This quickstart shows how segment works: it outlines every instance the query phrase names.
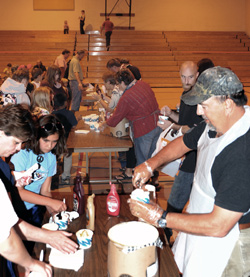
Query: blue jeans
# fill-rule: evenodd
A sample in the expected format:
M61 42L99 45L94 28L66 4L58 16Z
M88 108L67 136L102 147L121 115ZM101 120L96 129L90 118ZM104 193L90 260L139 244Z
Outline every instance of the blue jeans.
M175 178L170 194L168 201L169 204L176 209L180 210L184 210L183 209L189 199L193 181L194 175L194 173L185 172L180 170L178 175L175 176Z
M75 111L79 111L80 105L82 98L82 92L83 91L79 90L78 86L78 82L75 80L70 80L69 82L71 91L72 93L72 99L71 106L71 110Z
M140 137L134 139L134 144L135 152L137 163L136 165L139 165L149 159L154 151L155 150L157 141L162 130L160 127L156 127L155 129L148 133Z

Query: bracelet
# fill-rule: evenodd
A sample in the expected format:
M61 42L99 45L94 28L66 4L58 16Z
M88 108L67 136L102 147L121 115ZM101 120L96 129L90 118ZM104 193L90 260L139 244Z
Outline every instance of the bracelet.
M153 175L153 170L152 169L148 164L146 160L144 163L145 164L148 171L151 175L152 177Z

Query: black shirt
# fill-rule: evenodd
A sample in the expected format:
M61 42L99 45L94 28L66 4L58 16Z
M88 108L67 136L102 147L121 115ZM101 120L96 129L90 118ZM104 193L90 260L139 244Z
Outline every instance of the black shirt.
M181 125L187 125L191 128L198 125L202 120L203 120L201 116L198 116L196 112L197 110L197 105L194 106L186 105L182 100L180 106L179 119L178 124ZM196 151L189 151L191 152L187 153L180 170L185 172L194 173L195 169L196 161ZM182 95L188 92L184 91Z
M211 169L212 183L216 192L215 201L215 205L228 210L245 213L250 209L250 169L249 171L250 163L250 128L247 133L237 139L223 149L215 159ZM201 123L198 127L194 128L191 132L184 135L184 144L191 149L197 149L197 144L200 137L204 130L206 123ZM240 219L239 223L250 223L250 213L248 213ZM210 138L215 137L216 132L209 132Z

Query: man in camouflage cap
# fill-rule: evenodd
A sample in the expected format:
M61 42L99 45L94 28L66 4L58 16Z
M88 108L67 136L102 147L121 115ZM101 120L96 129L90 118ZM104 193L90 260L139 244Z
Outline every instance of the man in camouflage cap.
M247 100L241 83L235 74L230 69L219 67L215 67L206 70L202 73L192 90L183 96L182 100L189 105L197 105L197 113L203 117L204 121L190 132L168 144L165 148L152 158L135 168L133 180L134 186L142 186L150 176L150 172L154 170L162 164L177 159L192 149L197 149L198 155L193 187L190 197L189 205L185 214L168 213L155 203L146 204L133 200L129 200L132 214L158 227L168 227L180 231L179 235L172 249L174 253L176 262L183 276L224 276L249 276L250 268L250 199L250 172L249 168L250 158L250 107L245 106Z
M243 90L243 86L238 78L231 70L217 66L205 71L203 74L201 74L191 91L186 94L182 96L182 100L189 105L196 105L201 103L213 96L232 95L239 93Z

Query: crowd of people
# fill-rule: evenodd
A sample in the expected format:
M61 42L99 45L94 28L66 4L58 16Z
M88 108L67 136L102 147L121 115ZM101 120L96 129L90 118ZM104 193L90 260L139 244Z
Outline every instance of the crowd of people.
M74 253L79 246L69 238L70 234L66 232L53 232L41 229L42 220L46 209L51 215L68 209L62 200L53 199L51 192L52 177L57 173L57 161L64 156L64 171L61 176L62 182L69 183L70 173L72 162L72 157L66 146L66 141L70 131L77 123L75 115L69 108L71 99L69 93L69 89L62 81L67 66L66 62L71 51L65 50L56 58L55 63L47 68L44 68L40 60L33 68L27 66L17 67L12 74L7 76L1 86L0 129L0 143L2 150L0 163L1 181L1 192L6 190L11 194L12 204L7 194L3 192L2 211L9 209L6 215L9 219L6 227L1 234L0 252L7 260L8 276L17 276L15 263L22 265L26 271L37 271L51 277L51 270L50 266L34 260L30 257L35 241L47 243L65 253ZM32 178L15 180L7 163L5 163L4 158L10 159L10 163L16 172L24 172L35 164L39 165L37 170L32 174ZM74 66L70 72L74 77L77 72ZM27 239L23 244L19 237ZM4 222L5 214L2 215ZM61 240L63 244L57 242Z
M203 59L198 62L186 61L180 65L180 78L183 89L178 112L165 105L160 109L153 90L143 79L143 73L126 59L115 58L108 61L106 66L108 71L103 74L103 87L96 90L93 97L105 112L105 120L98 125L101 132L108 126L114 127L125 118L129 121L131 138L134 146L126 152L125 164L120 175L116 176L118 183L130 178L135 187L142 187L149 182L159 188L157 180L159 167L181 157L185 157L176 175L166 208L154 203L147 204L129 199L130 208L133 215L157 227L163 227L169 242L172 234L172 228L180 232L172 248L176 262L183 276L242 276L250 271L249 253L250 245L249 235L250 219L249 190L247 186L249 174L248 165L249 160L248 145L250 115L246 97L242 84L238 78L230 69L216 66L208 59ZM60 250L68 253L76 251L77 245L68 238L71 234L46 231L41 229L43 214L46 209L51 213L65 211L67 207L63 201L53 199L50 190L52 178L56 173L57 165L57 158L64 156L64 169L61 180L64 184L70 184L70 172L72 164L72 155L65 146L70 130L78 124L74 112L79 110L83 91L86 86L80 62L88 51L80 50L67 62L71 53L66 48L56 59L53 65L46 68L39 59L33 68L19 67L13 70L9 63L5 71L6 78L1 86L0 135L1 157L9 158L16 171L24 171L38 162L39 168L30 180L15 180L7 163L0 159L1 189L4 201L0 203L10 211L8 225L1 231L0 254L8 259L8 266L11 276L15 276L15 270L12 262L22 265L26 271L39 271L51 276L51 267L30 257L35 241L49 243ZM161 132L170 126L173 132L180 132L181 136L172 141L153 157L152 156ZM57 237L65 242L64 248L51 241ZM168 119L159 121L159 114L167 115ZM19 199L11 203L6 191L10 193L12 199ZM24 237L29 241L23 244L19 236ZM182 212L188 201L188 208ZM18 246L14 251L13 242ZM6 220L6 215L2 214L3 220Z

